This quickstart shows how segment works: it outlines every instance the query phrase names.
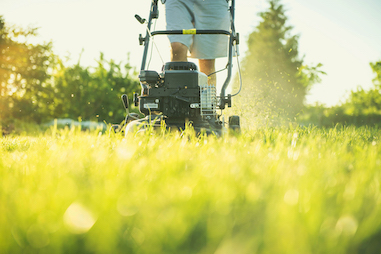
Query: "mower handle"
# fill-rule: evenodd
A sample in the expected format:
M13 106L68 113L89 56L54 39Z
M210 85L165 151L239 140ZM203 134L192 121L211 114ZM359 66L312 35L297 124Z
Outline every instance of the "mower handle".
M152 36L157 35L183 35L190 34L188 35L195 34L219 34L230 35L232 34L228 31L224 30L210 30L192 29L185 29L181 30L171 30L155 31L151 32L151 33Z
M150 32L152 21L154 19L158 19L159 14L158 9L158 0L152 0L151 5L149 17L147 27L146 36L142 38L140 34L139 40L141 44L145 44L142 62L141 65L141 70L144 70L146 65L146 59L147 55L150 36L161 34L222 34L229 35L230 39L229 40L228 65L229 67L227 76L220 93L220 97L219 108L224 110L226 103L230 108L231 100L231 95L226 96L225 93L231 79L232 73L232 69L233 47L234 43L239 44L238 34L235 30L235 24L234 26L235 16L235 0L230 0L231 2L229 7L229 11L231 16L231 32L223 30L202 30L192 29L178 30L160 31L156 31ZM145 89L147 89L146 85L142 84L142 94Z

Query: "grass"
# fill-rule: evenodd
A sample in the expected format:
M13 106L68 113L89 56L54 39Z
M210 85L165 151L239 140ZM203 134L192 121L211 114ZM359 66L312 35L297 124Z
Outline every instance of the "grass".
M378 253L381 248L381 172L381 130L374 128L339 127L328 129L312 127L265 128L219 138L210 136L197 138L188 129L183 137L177 134L161 133L124 137L92 132L81 132L77 129L51 130L36 137L20 136L0 138L0 253L254 253Z

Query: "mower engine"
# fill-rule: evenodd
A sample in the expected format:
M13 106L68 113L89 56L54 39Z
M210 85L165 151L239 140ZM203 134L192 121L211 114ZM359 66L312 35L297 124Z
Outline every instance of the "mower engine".
M163 66L162 73L158 75L157 71L141 70L139 77L142 87L142 96L135 95L135 105L139 106L140 112L146 115L161 115L166 118L166 124L175 125L182 128L186 119L195 123L200 123L205 122L213 125L219 122L216 110L217 103L216 92L216 86L208 84L208 78L205 74L198 71L196 65L191 62L168 62Z

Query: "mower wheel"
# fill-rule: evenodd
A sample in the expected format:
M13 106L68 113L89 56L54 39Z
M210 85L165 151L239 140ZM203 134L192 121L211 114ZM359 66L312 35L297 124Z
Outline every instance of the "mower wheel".
M110 129L110 131L115 132L113 133L118 133L120 130L120 125L118 124L113 124Z
M229 116L229 129L235 131L239 132L240 130L240 117L235 115L231 116Z

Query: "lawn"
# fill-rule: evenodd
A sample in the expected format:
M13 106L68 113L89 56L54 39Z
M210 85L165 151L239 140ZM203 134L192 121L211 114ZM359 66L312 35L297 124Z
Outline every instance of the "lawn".
M220 253L378 253L381 249L381 129L368 127L340 127L325 129L314 127L290 127L262 128L220 138L212 136L195 137L189 129L184 135L162 132L123 137L106 133L84 132L74 128L61 130L53 128L42 134L31 136L25 135L0 138L0 253Z

